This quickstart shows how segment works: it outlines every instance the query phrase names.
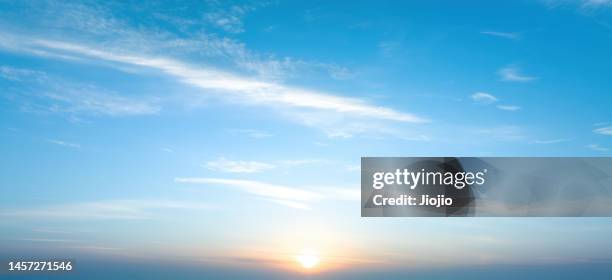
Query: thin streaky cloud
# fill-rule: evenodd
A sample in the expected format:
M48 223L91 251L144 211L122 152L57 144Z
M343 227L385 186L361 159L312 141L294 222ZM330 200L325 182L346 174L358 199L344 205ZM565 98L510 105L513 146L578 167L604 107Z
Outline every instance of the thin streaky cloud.
M34 79L40 81L45 80L47 76L45 72L35 70L19 68L16 68L8 66L0 66L0 78L15 81L21 81L24 79Z
M127 98L117 94L91 88L72 85L67 85L64 89L59 89L41 94L44 97L54 101L55 106L48 110L55 112L63 112L77 115L82 114L117 116L146 115L158 113L160 109L157 105L153 104L149 101L132 98Z
M256 173L272 169L273 169L277 166L270 164L261 162L253 161L236 161L228 160L222 157L212 161L207 162L204 166L210 170L223 172L234 173Z
M266 198L305 202L323 198L323 195L315 192L296 188L256 181L248 180L225 179L219 178L199 178L175 178L175 182L180 183L195 184L214 185L230 187L255 195Z
M597 144L591 144L587 146L590 149L599 152L608 152L610 149L606 147L603 147Z
M520 38L520 34L515 32L507 32L489 31L482 31L481 34L489 35L492 36L499 37L507 39L516 40Z
M35 207L23 209L16 209L0 212L0 216L4 218L12 217L15 218L32 218L59 219L63 220L67 219L86 220L96 219L109 220L115 220L148 219L154 216L151 210L205 210L214 208L210 205L196 202L166 200L144 199L126 199L122 200L110 200L72 203Z
M567 142L573 140L570 138L559 138L559 139L541 140L535 140L531 143L536 144L554 144L558 143Z
M484 104L490 104L498 101L498 99L494 96L488 93L482 92L476 92L470 96L473 101Z
M100 251L104 252L109 251L118 251L125 250L122 248L115 247L95 246L69 246L71 247L66 247L68 248L86 251Z
M10 71L12 77L12 81L20 83L19 85L28 90L20 91L15 100L22 100L24 105L21 109L27 112L34 113L64 113L69 114L71 118L79 119L77 116L85 114L92 115L124 116L150 114L155 114L160 110L154 98L139 98L131 97L104 90L92 85L69 81L65 79L39 71L27 69L14 69Z
M42 238L17 238L19 239L15 239L15 241L20 241L35 242L54 243L72 243L76 241L64 239L60 239Z
M244 27L243 18L249 13L254 11L259 7L256 5L233 5L227 8L223 7L215 7L214 10L216 11L204 14L204 18L207 22L216 27L224 31L231 33L241 33L245 31ZM262 2L259 6L263 6L267 5ZM211 2L216 4L216 1Z
M53 139L48 139L47 142L60 146L67 147L67 148L80 149L81 147L81 145L76 143L67 142L65 141Z
M399 42L393 41L383 41L378 44L379 53L385 58L389 58L393 57L395 53L397 53L401 46Z
M591 8L608 7L612 7L612 0L582 0L582 7L587 8Z
M35 228L37 229L32 229L33 232L43 233L56 234L73 234L74 232L64 230L60 230L43 228Z
M537 77L529 76L523 74L519 68L514 66L508 66L510 67L505 67L499 70L498 73L499 76L502 81L515 82L528 82L537 79Z
M497 105L496 107L501 110L510 111L516 111L520 110L520 108L519 106L511 105Z
M330 111L349 116L362 117L413 123L420 123L429 122L426 118L380 106L372 105L358 98L341 97L318 91L283 85L278 83L261 81L240 76L207 67L195 67L173 59L141 56L105 51L88 46L42 39L30 39L22 38L17 46L12 46L14 50L19 51L21 46L25 46L24 50L30 49L51 51L67 53L119 63L156 69L177 78L184 83L199 88L209 90L218 90L235 94L231 96L235 99L261 105L279 105L287 107ZM228 94L222 94L226 98Z
M612 126L606 126L608 127L604 127L598 128L592 131L595 133L603 135L612 135Z

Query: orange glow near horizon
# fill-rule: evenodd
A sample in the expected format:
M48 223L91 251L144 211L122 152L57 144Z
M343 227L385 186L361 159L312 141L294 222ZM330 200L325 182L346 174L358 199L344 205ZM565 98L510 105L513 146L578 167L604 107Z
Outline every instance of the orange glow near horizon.
M305 269L314 269L320 262L321 261L319 255L316 251L309 249L305 249L299 254L295 256L296 261Z

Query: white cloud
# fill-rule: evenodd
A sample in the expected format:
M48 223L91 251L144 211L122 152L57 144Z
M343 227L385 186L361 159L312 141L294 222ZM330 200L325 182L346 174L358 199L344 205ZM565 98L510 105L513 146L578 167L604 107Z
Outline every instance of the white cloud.
M498 99L494 96L490 94L482 92L477 92L473 94L472 93L471 98L472 100L479 103L488 104L493 103L498 101Z
M17 81L21 81L24 79L33 79L38 81L42 81L46 79L46 73L39 71L27 69L17 68L12 67L8 66L0 66L0 77L9 80Z
M499 101L500 100L496 97L488 93L480 92L476 92L470 96L471 99L476 102L482 104L486 104L486 105L495 103ZM516 111L520 110L520 107L515 105L505 105L499 104L501 105L496 105L496 108L506 111Z
M65 239L60 239L42 238L18 238L13 240L18 241L35 242L54 243L72 243L76 241Z
M426 118L386 107L374 105L363 99L340 96L320 91L289 86L276 82L265 81L255 77L248 77L227 72L203 65L193 66L174 59L142 55L129 55L115 47L108 47L103 50L83 45L25 37L17 37L0 33L0 37L9 38L0 42L0 46L15 52L23 52L38 56L40 51L44 51L46 56L61 59L67 55L88 63L96 63L96 60L103 60L105 66L115 67L121 71L126 67L154 69L167 74L188 85L201 89L201 93L187 96L162 96L158 97L144 96L137 98L127 97L81 86L75 88L84 88L86 93L82 96L78 95L78 90L63 92L52 92L45 98L51 98L59 105L45 110L54 112L58 111L70 113L73 118L79 118L75 115L89 113L113 116L119 116L158 113L166 101L179 101L186 106L193 106L211 97L228 102L254 106L267 106L286 120L295 122L321 130L329 136L346 138L368 134L383 135L388 125L394 125L430 122ZM23 108L27 111L38 112L40 108Z
M612 7L612 0L541 0L547 7L552 8L556 8L566 6L578 6L578 8L585 10L604 8Z
M64 219L81 219L85 220L94 219L146 219L152 217L152 210L201 210L213 208L210 205L199 203L181 201L163 200L140 200L129 199L125 200L111 200L77 203L62 204L36 208L11 210L0 212L0 216L26 218L43 218L47 219L51 218Z
M378 44L378 48L381 55L388 58L393 56L399 49L400 48L400 44L399 42L391 41L383 41Z
M496 107L499 109L507 111L516 111L520 110L520 108L519 106L511 105L497 105Z
M536 144L553 144L565 142L570 141L573 139L565 138L558 138L560 139L542 140L534 140L533 143Z
M240 15L234 14L226 14L217 12L215 13L210 13L205 15L205 19L211 23L215 26L225 31L232 33L240 33L244 32L242 20Z
M328 199L339 201L359 201L361 196L359 187L342 187L324 186L304 188L291 187L249 180L224 179L218 178L175 178L175 182L179 183L196 184L215 185L233 188L249 193L261 198L266 201L296 209L311 209L311 203L322 200Z
M214 26L223 30L230 33L241 33L245 31L244 29L243 18L250 12L254 11L257 7L253 5L234 5L226 8L224 7L211 7L216 11L204 14L205 21L206 20Z
M40 93L39 97L44 97L53 102L53 104L45 109L52 112L61 112L79 115L86 114L116 116L145 115L158 113L160 109L156 102L145 99L131 98L93 87L78 85L64 83L61 90L59 89Z
M606 126L608 127L603 127L593 130L594 133L605 135L612 135L612 126Z
M597 144L591 144L587 146L589 149L600 152L606 152L610 150L609 148L600 146Z
M6 92L12 95L11 100L22 103L22 110L29 112L44 113L67 113L74 117L81 114L120 116L132 115L153 114L160 110L155 99L148 97L129 97L88 85L71 82L43 72L34 70L13 68L5 66L0 68L0 76L4 75L8 79L21 83L22 90L14 95L11 89Z
M210 161L205 164L206 168L211 170L224 172L235 173L256 173L275 168L275 166L271 164L261 162L253 161L234 161L228 160L224 158L220 158L214 161Z
M488 31L482 31L481 34L482 34L499 37L514 40L516 40L520 38L520 34L518 33L510 32L506 32Z
M266 105L327 111L338 113L348 117L364 117L376 119L415 123L429 122L427 119L408 113L400 112L386 107L371 105L361 99L337 96L318 91L288 86L276 83L266 82L248 78L206 67L195 67L172 59L149 57L108 52L87 46L55 41L33 39L28 41L30 47L47 49L51 51L66 52L74 55L78 55L131 65L156 69L175 77L185 83L211 92L217 90L225 92L218 96L255 105Z
M348 80L354 78L356 74L348 69L348 68L340 66L333 64L322 64L323 68L326 69L332 78L338 80Z
M278 199L291 200L308 201L323 198L320 194L313 192L296 188L277 185L255 181L227 179L211 178L176 178L175 181L181 183L201 184L218 185L230 186L259 196Z
M610 6L612 6L612 0L582 0L582 5L583 7L592 8Z
M269 200L273 200L273 202L294 208L304 209L312 201L325 198L324 196L316 192L305 190L298 188L284 186L249 180L221 179L219 178L175 178L175 182L181 183L213 185L224 186L234 188ZM299 205L304 206L305 207L294 207Z
M522 74L519 68L514 66L508 66L510 67L506 67L499 70L498 73L502 81L519 82L528 82L537 79L536 77L529 76Z
M48 142L57 145L65 147L77 149L81 148L81 145L76 143L72 143L59 140L51 139L50 139L46 141Z

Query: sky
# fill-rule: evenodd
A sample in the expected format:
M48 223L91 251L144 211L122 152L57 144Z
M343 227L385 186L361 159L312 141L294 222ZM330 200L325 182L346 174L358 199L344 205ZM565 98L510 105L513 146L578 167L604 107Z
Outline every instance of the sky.
M363 279L418 277L445 279L458 274L477 279L519 268L534 279L553 273L568 279L582 273L598 280L610 274L612 221L608 218L443 218L360 218L360 157L370 156L612 156L612 55L612 1L353 1L146 1L0 1L0 257L23 256L70 257L81 261L83 276L90 270L119 280L123 268L146 279L164 279L165 274L187 279L207 278L280 279L292 278ZM302 268L297 257L313 253L320 260L315 270Z

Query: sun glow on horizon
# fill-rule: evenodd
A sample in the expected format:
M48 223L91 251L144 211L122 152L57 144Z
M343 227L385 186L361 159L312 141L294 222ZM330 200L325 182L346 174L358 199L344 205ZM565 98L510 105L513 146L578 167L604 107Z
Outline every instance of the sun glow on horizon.
M320 258L317 252L313 250L303 250L300 254L296 255L296 260L303 268L308 269L312 269L316 267L320 262Z

